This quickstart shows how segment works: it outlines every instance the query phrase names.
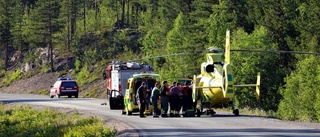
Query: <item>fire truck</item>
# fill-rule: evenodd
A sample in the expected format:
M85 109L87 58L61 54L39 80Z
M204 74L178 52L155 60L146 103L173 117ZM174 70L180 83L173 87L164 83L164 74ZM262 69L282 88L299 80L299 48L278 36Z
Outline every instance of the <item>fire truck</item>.
M111 110L116 109L121 109L121 111L124 107L124 101L123 97L124 97L127 86L128 79L132 77L134 74L147 73L154 73L153 67L147 64L143 63L139 63L131 61L130 62L120 61L112 61L112 63L111 64L107 66L106 70L103 71L103 76L106 81L107 89L107 99L106 99L108 103Z

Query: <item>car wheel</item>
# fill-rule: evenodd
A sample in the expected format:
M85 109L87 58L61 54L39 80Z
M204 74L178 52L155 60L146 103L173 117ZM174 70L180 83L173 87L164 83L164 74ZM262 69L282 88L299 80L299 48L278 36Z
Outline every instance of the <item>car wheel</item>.
M71 98L73 96L69 95L68 94L68 98Z
M74 98L78 98L78 94L74 95L76 97Z

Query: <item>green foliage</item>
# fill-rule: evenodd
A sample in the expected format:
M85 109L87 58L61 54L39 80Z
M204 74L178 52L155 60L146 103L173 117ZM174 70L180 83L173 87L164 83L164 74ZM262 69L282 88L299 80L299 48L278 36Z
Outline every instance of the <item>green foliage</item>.
M18 70L9 72L6 72L5 76L3 78L1 84L2 82L1 86L8 86L13 82L21 78L21 71L19 68Z
M96 93L95 89L94 87L94 89L90 89L90 90L84 93L83 97L86 98L97 98L100 96Z
M39 57L40 53L39 50L31 50L25 53L24 62L28 63L35 62L36 62L38 57Z
M38 93L38 94L43 95L48 95L48 91L49 93L48 89L41 89L43 90L39 90Z
M192 35L190 35L191 29L189 28L191 25L186 15L184 15L181 11L180 13L177 17L174 23L174 27L168 32L167 37L167 43L166 50L168 54L185 53L191 53L199 50L199 47L201 50L201 46L197 47L193 46L196 45L193 40L192 42L191 39ZM174 81L178 78L185 77L183 78L192 77L192 74L198 73L198 66L196 65L193 66L184 64L195 64L200 63L201 60L203 55L194 53L196 54L194 54L185 56L181 55L179 56L168 57L166 61L168 62L167 64L163 66L161 75L170 81Z
M38 136L46 136L50 137L59 136L64 136L68 137L77 136L97 136L101 137L108 136L115 136L116 132L103 125L103 122L99 119L95 117L84 118L76 113L72 114L66 114L54 111L47 109L40 111L32 108L28 106L16 106L11 109L6 109L6 106L0 105L0 132L2 136L8 136L6 137L15 136L31 136L29 137Z
M76 59L75 64L75 71L73 72L77 73L80 72L82 67L81 62L79 59Z
M30 78L40 72L37 71L29 71L23 74L23 78Z
M319 60L313 56L300 61L299 61L297 65L297 70L291 73L285 80L287 84L280 90L284 98L279 105L279 109L278 113L281 118L288 120L311 121L320 121L319 101L319 97L320 93L318 89L319 89L320 79L320 73Z
M275 54L248 53L242 52L237 52L231 54L231 63L234 69L233 69L235 77L234 79L237 84L245 84L256 83L256 77L258 72L261 72L261 78L262 76L261 85L261 107L265 110L270 110L277 111L277 106L281 97L278 92L278 88L281 83L283 75L281 70L277 69L277 60L279 56ZM232 37L232 43L231 45L232 49L250 49L271 50L275 50L277 47L269 37L268 32L265 27L261 27L257 29L251 34L248 34L241 29L235 32L234 37ZM240 108L248 107L253 108L257 107L260 103L255 100L255 89L240 88L242 89L236 89L236 100Z
M4 77L6 73L4 70L0 70L0 78Z
M41 66L40 71L42 74L46 74L46 73L50 72L50 67L48 63L43 63Z
M319 21L320 3L316 0L303 1L293 0L274 1L256 0L166 0L131 0L125 1L124 10L121 0L102 0L98 1L90 0L41 0L24 2L17 0L0 0L0 50L5 51L6 47L13 48L24 52L24 62L32 62L36 64L39 56L37 50L33 49L53 46L55 54L73 54L76 58L74 74L82 85L90 83L98 78L94 71L102 71L110 60L129 60L183 52L195 54L142 60L154 66L156 72L160 74L161 80L167 80L171 81L179 77L185 77L199 74L199 66L204 59L202 54L196 52L213 46L223 48L225 44L225 33L227 29L231 30L231 49L287 50L320 52ZM237 53L231 52L231 59L235 73L236 84L255 83L257 72L261 72L262 81L261 90L261 100L256 103L253 89L238 89L236 98L239 108L247 107L253 109L259 106L264 112L277 111L279 102L284 94L279 94L279 89L285 84L297 84L296 81L284 80L285 76L300 66L295 64L309 57L301 55L258 53ZM299 119L314 119L319 116L310 116L308 111L302 111L304 118ZM46 64L39 69L43 73L48 72L50 66ZM5 66L5 53L0 59L0 66ZM5 74L4 79L8 84L11 78ZM310 82L304 85L311 87ZM291 109L297 109L294 104ZM99 63L102 59L106 63ZM123 25L119 22L123 19ZM280 91L286 91L285 87ZM289 119L298 119L294 117Z
M233 12L229 12L228 1L219 1L219 3L218 4L214 4L212 8L213 8L213 14L211 14L209 19L206 25L206 30L208 34L209 44L205 43L205 44L210 46L222 48L225 44L225 34L227 29L232 30L234 30L235 26L236 16Z
M80 86L84 86L82 85L90 83L94 81L98 78L96 75L92 75L89 71L87 66L85 65L86 66L82 67L81 71L77 74L76 79L76 80L79 85Z

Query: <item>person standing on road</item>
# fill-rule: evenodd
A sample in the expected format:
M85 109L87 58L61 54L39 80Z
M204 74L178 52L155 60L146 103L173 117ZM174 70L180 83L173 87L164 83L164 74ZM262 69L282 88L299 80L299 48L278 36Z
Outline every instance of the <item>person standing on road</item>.
M170 117L175 117L179 116L179 110L181 110L177 107L179 107L179 102L180 98L179 95L179 91L181 86L180 82L179 84L178 82L176 87L172 87L171 90L170 108Z
M168 101L168 105L170 113L170 116L172 116L174 109L174 102L171 101L173 101L172 98L172 93L173 91L172 90L177 86L177 82L173 82L169 89Z
M166 80L165 82L164 80L163 85L160 89L161 99L161 106L162 112L161 117L167 117L168 109L168 97L170 88L169 90L168 86L168 82Z
M155 85L154 84L151 80L148 80L147 84L148 82L148 84L146 92L146 106L145 115L149 115L151 110L150 111L149 105L151 105L150 101L151 99L150 100L151 94L151 90L154 88L151 88ZM152 89L149 89L150 88Z
M158 107L158 100L160 95L160 91L159 87L160 89L160 84L158 83L156 83L155 86L152 91L150 100L153 106L153 117L156 118L154 117L159 117L158 114L158 110L159 112Z
M192 87L191 89L189 84L188 83L186 87L184 87L183 92L183 103L184 101L183 105L184 103L183 110L183 117L187 116L187 112L191 109L191 110L193 109L193 105L192 92Z
M147 87L145 82L142 82L141 86L138 88L138 95L139 105L140 117L143 118L145 117L144 113L146 106L145 108L146 104L146 89L147 91L146 87Z

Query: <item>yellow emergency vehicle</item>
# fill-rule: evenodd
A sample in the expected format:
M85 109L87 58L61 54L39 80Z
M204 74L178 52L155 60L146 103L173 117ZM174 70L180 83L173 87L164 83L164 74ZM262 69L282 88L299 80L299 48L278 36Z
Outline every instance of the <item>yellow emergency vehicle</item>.
M149 96L151 96L151 92L155 85L159 76L158 74L150 73L142 73L138 74L134 74L131 78L128 79L127 84L127 88L125 92L123 100L124 106L122 113L123 114L132 115L132 113L139 112L139 109L137 97L136 98L138 88L141 86L142 82L146 82L147 86L147 89L151 91L150 92ZM146 115L151 115L153 111L152 105L150 103L149 106L149 112L147 109L145 112ZM158 108L160 114L160 101L158 101Z

